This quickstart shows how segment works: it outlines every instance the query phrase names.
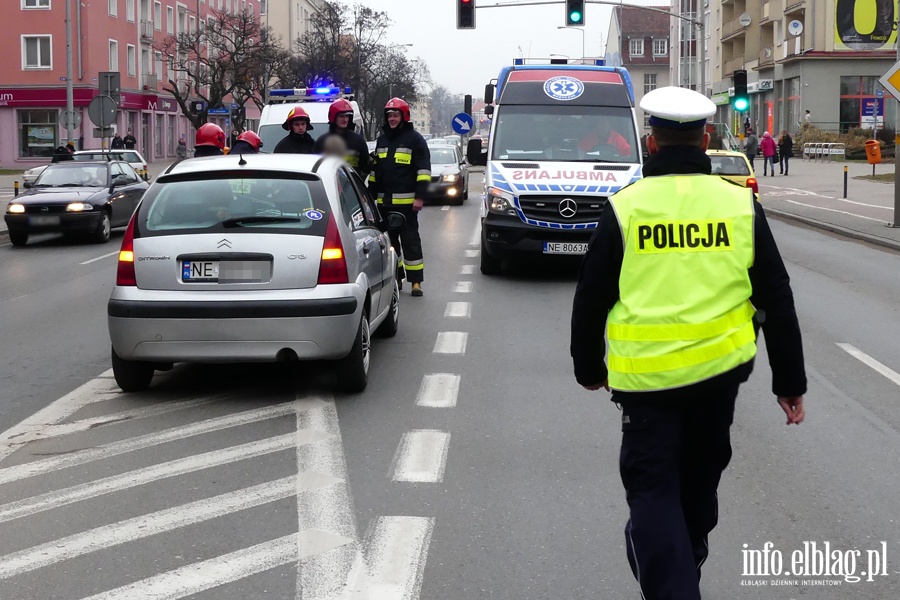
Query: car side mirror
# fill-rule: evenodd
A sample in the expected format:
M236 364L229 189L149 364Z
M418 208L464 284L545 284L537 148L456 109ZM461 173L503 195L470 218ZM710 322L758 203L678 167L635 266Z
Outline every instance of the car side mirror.
M487 158L487 154L482 152L482 142L478 139L470 139L467 144L466 151L466 157L470 165L475 166L486 166Z
M405 225L406 221L406 217L401 213L393 211L388 212L385 218L388 230L395 230L399 229Z
M32 188L33 186L33 182L29 181L24 181L23 184L23 188Z

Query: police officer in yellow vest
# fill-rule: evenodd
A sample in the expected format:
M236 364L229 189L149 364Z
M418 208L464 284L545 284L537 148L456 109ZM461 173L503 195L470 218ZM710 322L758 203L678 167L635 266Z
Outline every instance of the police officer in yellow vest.
M705 130L706 119L715 113L715 105L705 96L683 88L667 87L646 93L639 106L650 115L649 160L643 165L643 178L614 195L602 216L581 267L573 308L571 347L576 381L589 390L612 389L612 400L622 408L622 443L619 468L631 514L625 528L627 557L645 600L699 600L700 569L708 554L707 536L718 520L717 486L732 454L729 434L739 385L749 378L756 353L756 332L761 324L773 374L772 390L791 425L803 422L806 381L800 332L789 278L762 209L750 190L711 175L711 163L705 152L709 138ZM604 327L609 348L605 363Z

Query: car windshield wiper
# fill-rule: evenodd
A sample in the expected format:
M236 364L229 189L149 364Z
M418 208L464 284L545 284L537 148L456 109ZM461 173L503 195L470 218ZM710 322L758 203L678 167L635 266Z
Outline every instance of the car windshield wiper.
M67 183L63 184L58 184L53 187L90 187L86 184L80 183Z
M245 224L264 223L302 222L304 219L300 217L280 216L244 216L225 219L221 224L225 227L237 227Z

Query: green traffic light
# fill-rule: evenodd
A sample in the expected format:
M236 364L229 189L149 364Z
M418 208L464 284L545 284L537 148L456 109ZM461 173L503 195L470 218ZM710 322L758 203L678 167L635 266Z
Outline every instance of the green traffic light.
M570 13L570 21L574 23L580 22L582 18L582 14L578 11L574 11Z
M743 111L747 109L749 104L748 100L744 98L736 98L733 105L736 111Z

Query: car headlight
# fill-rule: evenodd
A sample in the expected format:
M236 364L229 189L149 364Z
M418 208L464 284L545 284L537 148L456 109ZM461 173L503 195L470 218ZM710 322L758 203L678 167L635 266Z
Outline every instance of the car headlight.
M453 183L457 181L458 175L456 174L446 174L442 176L441 181L447 183Z
M9 204L7 208L7 212L13 214L21 214L25 213L25 209L24 205L18 204Z
M88 203L77 202L73 202L68 204L66 208L67 212L76 212L89 211L93 209L92 205Z
M489 208L490 212L511 216L516 216L516 212L512 195L502 190L490 186L487 191L488 193Z

